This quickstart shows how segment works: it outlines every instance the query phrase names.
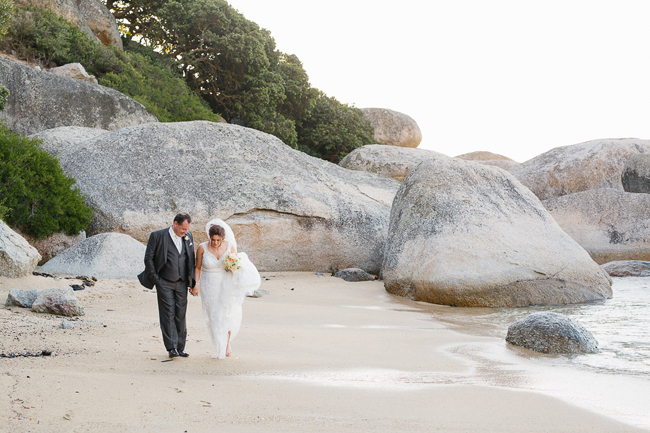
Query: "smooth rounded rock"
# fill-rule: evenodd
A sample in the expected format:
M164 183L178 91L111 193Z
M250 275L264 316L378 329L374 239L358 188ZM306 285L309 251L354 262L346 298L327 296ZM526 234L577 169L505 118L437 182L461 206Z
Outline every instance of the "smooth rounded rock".
M401 182L411 170L424 160L434 157L446 157L443 154L433 151L422 149L405 148L393 146L379 145L376 144L363 146L352 151L339 163L340 166L349 169L374 173L385 177L389 177Z
M63 316L81 316L85 314L84 309L74 293L73 289L67 285L55 288L42 290L39 293L31 308L32 311L38 313L45 313Z
M38 290L10 289L7 299L4 306L16 306L24 308L31 308L38 295Z
M57 255L39 269L45 272L92 276L108 279L136 279L138 274L144 270L144 256L146 248L144 244L127 235L119 233L106 233L93 236L82 241Z
M590 141L583 143L555 148L521 164L509 170L523 185L527 187L541 200L545 200L569 194L592 189L610 188L622 191L621 175L625 162L634 154L650 152L650 140L630 139L611 139Z
M621 180L625 192L650 194L650 153L634 154L626 161L622 171Z
M192 215L192 231L197 244L207 239L204 229L206 222L219 217L232 227L237 238L239 250L247 253L260 271L327 271L354 266L379 273L386 238L391 204L399 182L372 174L348 170L291 148L269 134L236 125L197 121L170 123L152 123L109 132L60 150L58 157L65 172L74 178L96 214L87 231L90 235L107 232L123 232L146 244L152 231L169 226L176 212L185 211Z
M650 195L629 193L612 189L598 189L571 194L544 201L543 204L566 233L579 243L598 264L622 260L650 260Z
M374 129L374 140L378 143L395 146L413 148L417 147L422 142L422 134L420 129L415 120L405 114L392 110L380 108L363 108L362 111L365 119L369 121Z
M33 272L38 263L42 259L37 250L28 243L29 242L0 220L0 276L12 278L18 278L29 275Z
M624 260L622 261L615 261L606 263L600 266L611 276L614 277L650 277L650 261L628 260Z
M502 155L486 151L474 151L476 152L464 153L466 154L457 155L456 158L473 161L490 161L494 160L513 161L512 159Z
M361 269L357 268L351 268L345 269L339 271L334 274L334 277L340 278L347 282L351 282L370 281L374 280L374 277L365 271Z
M513 345L523 347L537 352L549 354L565 354L598 353L598 343L591 333L584 327L567 316L550 312L533 313L509 326L506 341Z
M157 122L157 118L146 110L142 104L115 90L91 83L38 70L0 57L0 83L10 90L7 107L4 111L0 112L0 119L4 118L10 129L25 136L49 129L65 126L77 126L113 130L144 123Z
M535 196L511 175L503 170L453 158L438 158L423 162L407 176L396 195L391 212L391 219L382 272L386 291L420 301L457 306L498 307L575 303L611 297L611 279L572 238L565 234Z

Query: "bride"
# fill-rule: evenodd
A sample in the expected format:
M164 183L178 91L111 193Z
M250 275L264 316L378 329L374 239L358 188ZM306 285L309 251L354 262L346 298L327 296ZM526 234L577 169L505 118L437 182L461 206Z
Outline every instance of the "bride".
M221 359L232 354L231 343L239 330L242 318L242 304L246 295L251 294L260 286L261 280L258 272L245 253L238 253L236 241L231 228L223 221L218 218L209 222L206 226L209 241L201 244L197 251L195 273L197 284L191 293L195 296L200 293L202 302L203 312L214 347L213 358ZM227 270L226 260L233 257L239 257L240 268Z

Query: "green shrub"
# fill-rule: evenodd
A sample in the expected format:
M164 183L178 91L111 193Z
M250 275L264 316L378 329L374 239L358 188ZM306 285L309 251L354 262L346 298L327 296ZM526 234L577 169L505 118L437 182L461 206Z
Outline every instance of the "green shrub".
M0 84L0 112L4 110L6 107L8 99L8 97L10 93L8 89Z
M0 38L3 37L7 30L14 10L14 5L13 0L0 0Z
M30 139L10 131L4 124L0 123L0 202L6 213L4 220L9 225L38 238L43 238L57 232L63 232L72 235L86 229L92 217L92 210L86 206L78 189L74 188L75 180L65 175L56 158L39 148L39 140Z
M35 8L18 7L7 34L0 42L0 49L7 51L13 50L20 58L39 61L46 67L53 67L75 62L81 63L89 74L95 75L100 84L113 88L131 97L141 103L161 121L219 120L219 116L215 115L196 94L191 91L177 71L167 63L155 59L159 56L152 50L134 43L127 44L125 51L102 45L64 19L46 10Z

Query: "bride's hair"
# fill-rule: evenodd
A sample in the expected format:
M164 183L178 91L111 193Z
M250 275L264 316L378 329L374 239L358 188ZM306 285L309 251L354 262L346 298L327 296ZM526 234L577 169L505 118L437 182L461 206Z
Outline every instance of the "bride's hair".
M210 226L209 232L209 236L210 240L213 236L217 235L225 239L225 232L224 228L218 225L214 224Z

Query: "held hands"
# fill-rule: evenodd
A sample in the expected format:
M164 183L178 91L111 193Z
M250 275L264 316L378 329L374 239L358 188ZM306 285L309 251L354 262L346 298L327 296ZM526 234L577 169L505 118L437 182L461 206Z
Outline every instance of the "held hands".
M190 288L189 290L190 294L192 294L194 296L198 296L198 285L193 288Z

